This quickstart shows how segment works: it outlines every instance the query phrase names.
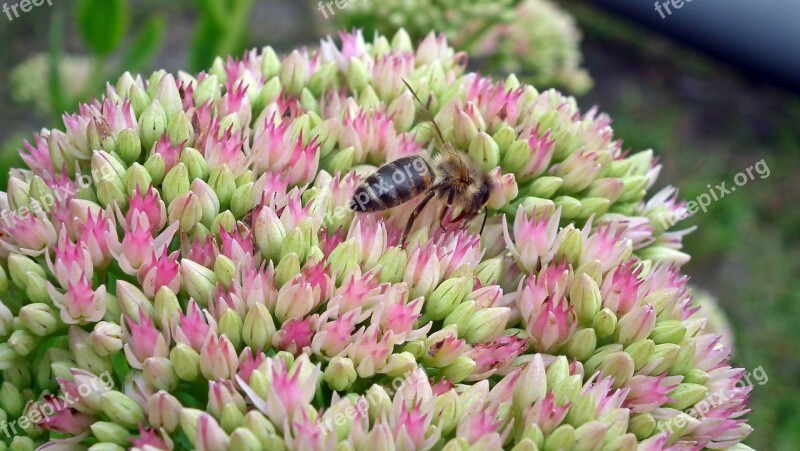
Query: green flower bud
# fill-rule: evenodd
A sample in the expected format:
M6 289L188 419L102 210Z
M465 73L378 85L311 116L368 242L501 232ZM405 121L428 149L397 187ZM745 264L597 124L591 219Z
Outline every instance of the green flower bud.
M186 435L190 442L190 443L195 444L195 440L197 433L198 420L205 412L201 410L188 408L183 408L180 413L180 423L182 432Z
M241 425L243 421L244 415L235 404L228 404L223 406L220 418L220 425L226 432L230 433Z
M650 413L640 413L632 416L628 424L628 430L634 434L638 440L644 440L652 435L655 430L656 423L653 417Z
M144 414L140 406L133 400L119 391L109 390L101 395L101 406L104 414L110 418L113 422L121 425L129 429L135 428L144 421Z
M708 388L704 385L688 383L682 383L668 394L672 401L665 404L665 407L673 408L677 410L684 410L704 399L708 392Z
M471 374L477 363L465 355L460 355L453 363L442 369L441 374L453 383L459 383Z
M161 192L164 200L168 205L179 196L188 192L190 184L188 176L188 170L185 164L181 162L179 162L168 172L164 178Z
M18 418L22 413L25 406L25 402L18 388L9 382L4 382L0 388L0 405L7 415L13 418Z
M360 92L357 97L357 101L359 105L363 108L369 109L373 109L378 107L382 105L381 101L373 88L369 85L366 85Z
M497 167L500 161L500 157L499 148L496 142L487 134L483 132L479 132L470 142L468 152L471 158L487 171Z
M520 172L531 157L531 148L528 140L523 139L519 139L508 144L502 158L502 167L505 172L514 173ZM537 196L540 197L547 197L545 196Z
M433 422L441 430L443 435L447 435L455 429L461 417L458 406L458 396L454 390L449 391L436 397L434 408Z
M32 380L30 367L27 362L21 362L21 364L15 367L3 371L2 376L4 380L13 384L20 389L24 389L31 386ZM0 422L2 422L2 418L0 418Z
M355 238L351 238L339 244L330 254L328 260L331 274L336 276L337 285L341 285L346 275L348 275L353 268L357 266L360 260L360 254L359 245Z
M31 437L26 436L16 435L11 441L9 448L10 451L33 451L37 448L35 443Z
M339 171L343 171L347 170L353 166L355 159L355 149L351 146L331 154L321 164L323 168L332 173Z
M217 279L215 273L199 264L185 258L181 260L181 268L182 284L187 294L201 305L206 306L208 301L214 290Z
M472 289L470 281L463 277L451 278L444 281L438 286L428 298L425 304L425 313L431 320L439 320L443 319L448 315L462 302Z
M519 377L518 383L514 385L513 396L512 401L515 412L521 413L526 408L539 400L544 398L547 392L547 380L543 361L540 355L536 354L533 358L523 369Z
M10 209L18 211L24 207L30 209L30 198L29 193L30 187L28 183L16 177L10 177L7 186L7 197Z
M558 405L562 405L566 403L571 403L578 399L581 395L583 382L580 375L572 375L562 380L553 387L552 390L555 396L555 400Z
M324 371L324 380L332 390L341 392L350 387L358 378L353 361L347 357L334 356Z
M125 194L129 196L133 195L137 187L138 187L140 193L145 193L152 182L152 177L145 167L137 163L133 163L127 170L123 179L125 187Z
M594 421L596 417L596 401L594 395L587 395L583 396L577 396L574 401L570 406L566 420L566 422L575 427L578 427ZM605 427L603 427L603 434L605 434Z
M523 209L526 215L531 216L535 212L537 216L542 215L549 215L555 212L556 208L553 200L534 197L525 197L522 202Z
M153 100L150 104L139 117L139 121L140 135L143 146L148 149L152 147L161 137L165 132L167 128L167 114L164 108L158 100Z
M40 208L31 205L34 212L41 210L48 211L50 206L54 203L54 193L47 185L42 178L38 176L34 176L31 181L28 193L31 201L39 202ZM9 202L12 200L9 197Z
M236 185L235 178L231 170L227 165L223 164L212 171L208 180L208 184L215 192L219 201L221 211L227 209L230 202L236 189Z
M630 355L624 352L620 351L608 355L598 368L601 373L605 376L612 377L614 380L613 388L621 388L633 375L634 369L634 362Z
M696 353L696 345L694 340L686 340L680 345L680 349L678 353L671 369L671 374L682 374L694 367L694 361Z
M534 443L537 449L541 449L544 445L544 435L540 428L537 424L532 422L525 427L521 436L522 440L529 440Z
M710 375L704 371L695 368L691 369L684 373L684 377L683 382L703 385L710 379Z
M212 188L199 178L195 178L191 185L191 192L194 193L202 211L201 224L207 227L212 227L214 220L219 213L220 205L216 194Z
M21 356L14 351L7 342L5 343L0 343L0 370L4 371L14 367L18 365L20 360L21 360Z
M212 223L210 231L214 233L219 240L222 231L223 230L229 233L233 232L237 226L237 221L233 214L229 210L225 210L218 215L217 216Z
M28 257L20 254L11 253L8 258L8 263L9 273L14 284L21 289L25 289L29 280L28 273L33 273L45 280L47 276L43 268Z
M59 326L58 318L52 308L46 304L40 303L24 305L20 310L18 315L21 325L37 336L47 336L55 333Z
M567 344L567 355L568 355L582 361L586 360L596 348L597 342L596 331L592 328L579 329L575 334L574 333Z
M155 295L153 315L156 325L163 329L169 327L169 324L174 324L178 321L181 310L180 305L174 292L168 286L162 286Z
M306 62L302 55L296 50L284 59L277 74L283 86L287 93L295 95L300 94L304 86L308 71Z
M514 129L507 124L504 123L499 125L492 137L498 147L500 153L503 157L504 161L508 148L516 141L516 133Z
M152 317L153 309L152 305L148 297L136 286L128 282L121 280L117 280L116 288L117 296L117 302L121 308L121 311L132 318L138 318L140 313L140 308L147 317Z
M199 369L200 355L192 348L179 342L170 352L169 358L172 363L176 375L182 380L190 382L196 380L199 373Z
M454 330L461 331L459 337L463 338L468 330L472 318L476 310L476 302L472 300L468 300L459 304L443 321L443 326L453 326Z
M609 210L611 203L608 199L600 197L585 197L580 200L581 206L580 212L576 215L579 219L588 218L592 216L599 217L605 214Z
M102 206L107 206L116 202L121 208L127 205L127 197L125 194L125 187L123 180L126 170L124 166L113 156L103 151L94 151L91 158L91 164L92 174L95 180L97 191L97 198Z
M240 451L261 451L263 448L259 439L253 432L243 427L239 427L232 431L229 444L229 449Z
M551 362L546 371L546 379L548 387L553 387L563 380L570 376L569 363L565 356L558 356Z
M269 436L276 434L276 430L272 423L260 412L255 410L250 410L244 417L242 424L242 427L246 428L258 438L261 443L265 442Z
M649 336L657 344L671 343L680 344L683 340L686 334L686 326L682 324L682 322L678 320L668 320L657 323Z
M281 287L297 275L299 274L301 269L299 257L295 254L290 254L283 258L282 258L276 267L275 272L275 279L276 285L279 289Z
M177 114L183 111L182 102L174 76L171 74L163 73L158 82L154 91L149 93L153 99L153 103L158 102L163 106L167 119L171 121ZM148 89L152 89L153 84L151 84Z
M97 421L92 424L90 428L94 436L100 441L121 446L126 446L130 444L129 438L130 436L129 430L120 425L111 422Z
M35 350L40 341L37 337L27 330L22 329L14 331L8 339L8 344L14 351L16 353L21 356L26 356Z
M126 448L123 447L114 443L104 442L95 443L95 444L88 448L88 451L125 451Z
M171 144L174 146L182 145L187 146L192 145L194 141L194 129L190 119L186 113L181 110L174 115L170 121L167 129Z
M349 88L353 91L358 92L365 88L370 83L370 74L365 64L362 60L352 57L351 56L346 73L346 78Z
M138 133L132 129L124 129L118 134L116 144L116 152L125 163L130 164L137 161L142 151L142 144Z
M631 344L624 350L633 358L635 371L639 370L649 361L655 350L655 344L652 340L644 339Z
M202 81L198 83L193 95L195 105L200 106L208 102L212 102L212 103L218 99L220 94L220 84L216 75L208 75Z
M395 130L399 133L405 132L413 127L415 118L415 108L413 96L409 93L404 93L396 97L389 105L387 112L388 115L394 118Z
M604 448L609 450L630 451L635 451L639 449L637 439L634 434L629 433L621 435L609 440L609 435L611 434L606 434L607 448Z
M404 275L407 263L407 255L405 250L399 247L389 247L379 260L377 265L380 269L380 283L398 283L403 280Z
M215 261L214 266L214 272L217 277L218 282L227 288L231 282L236 273L236 266L231 259L224 255L220 254Z
M578 217L581 211L582 207L580 200L570 196L561 196L554 199L554 203L557 208L561 208L562 219L572 219Z
M649 178L643 175L626 176L622 178L624 189L622 194L617 201L621 203L628 202L632 202L640 200L644 197L647 185L649 182Z
M652 356L648 362L648 365L654 365L652 371L651 369L650 374L660 374L671 369L678 357L681 347L674 344L669 343L663 344L655 345L655 350Z
M597 284L588 274L581 274L580 276L576 276L570 289L570 303L574 310L580 323L585 326L590 326L598 313L602 304L601 299L601 294ZM575 231L580 235L579 231Z
M168 209L168 219L169 223L178 222L180 230L190 234L199 223L203 215L202 207L196 196L191 191L180 195L170 202Z
M544 442L544 451L554 451L572 449L576 439L574 428L570 425L566 424L562 424L548 435Z
M296 254L301 262L305 262L308 251L312 245L318 244L314 227L313 221L309 218L304 220L286 236L281 249L280 257L281 259L291 253Z
M220 333L226 335L235 349L241 349L242 339L243 322L241 317L234 309L227 309L220 318L218 328Z
M199 181L203 181L207 179L209 174L208 164L202 154L198 150L191 147L185 147L181 152L179 161L185 164L188 172L189 179L194 182Z
M483 343L494 339L500 336L505 329L511 314L511 310L506 307L496 307L480 310L473 315L470 320L464 336L469 343Z
M253 305L245 316L242 333L245 344L251 347L251 349L258 349L267 350L276 331L276 327L271 314L264 304L256 304Z
M652 305L644 305L635 308L627 313L619 319L616 329L617 337L617 342L625 346L648 337L652 331L655 324L655 312Z
M44 303L51 304L51 297L47 289L48 281L41 276L29 271L27 284L25 292L32 303Z
M453 126L453 132L455 140L455 144L461 148L465 149L470 148L472 141L478 136L480 131L479 127L467 113L463 111L457 111L454 117ZM495 145L491 152L493 161L499 161L499 151ZM482 163L486 160L482 159L480 161Z
M617 322L617 317L610 309L604 308L595 315L592 322L592 326L595 330L598 338L605 338L611 335L615 330Z
M158 185L162 183L166 172L166 166L165 162L163 158L160 154L154 153L145 161L144 167L147 171L154 185Z

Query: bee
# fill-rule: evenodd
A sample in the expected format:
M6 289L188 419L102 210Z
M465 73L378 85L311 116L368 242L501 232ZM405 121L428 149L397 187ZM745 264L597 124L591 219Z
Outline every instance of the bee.
M444 218L453 211L461 211L451 222L456 223L463 220L462 229L484 209L484 216L481 234L485 226L487 213L486 205L489 199L492 187L491 177L465 153L456 150L452 144L444 139L443 133L429 110L409 84L402 80L420 105L427 121L431 126L434 133L434 147L439 151L434 163L419 155L403 157L383 165L375 172L366 178L356 190L350 204L351 209L357 212L378 212L400 205L422 195L421 201L411 214L406 225L402 238L404 245L415 220L434 197L446 200L446 207L442 209L439 222L444 231Z

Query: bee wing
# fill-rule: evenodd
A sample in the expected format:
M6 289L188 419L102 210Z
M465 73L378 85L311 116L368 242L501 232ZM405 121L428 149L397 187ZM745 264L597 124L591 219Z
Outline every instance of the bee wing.
M433 115L408 82L403 78L401 79L416 100L420 105L425 119L433 129L435 142L434 143L434 147L441 153L446 152L449 156L449 157L458 161L461 172L468 176L469 171L462 157L459 153L449 142L445 140L441 130Z

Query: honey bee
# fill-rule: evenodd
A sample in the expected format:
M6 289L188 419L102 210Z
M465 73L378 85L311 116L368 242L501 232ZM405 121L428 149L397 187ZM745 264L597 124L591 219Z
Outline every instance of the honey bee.
M433 163L421 155L403 157L383 165L374 173L367 177L356 190L350 204L351 209L357 212L373 212L382 211L399 205L411 200L424 193L420 202L411 214L405 227L402 239L404 245L415 220L434 196L446 200L446 207L441 210L440 225L444 230L443 222L446 216L453 211L461 211L451 222L456 223L463 220L462 227L466 227L471 220L484 210L484 217L481 234L486 223L486 205L489 199L492 185L490 176L465 153L456 150L452 144L444 139L443 133L429 110L409 84L402 80L420 105L424 114L434 133L434 147L439 151Z

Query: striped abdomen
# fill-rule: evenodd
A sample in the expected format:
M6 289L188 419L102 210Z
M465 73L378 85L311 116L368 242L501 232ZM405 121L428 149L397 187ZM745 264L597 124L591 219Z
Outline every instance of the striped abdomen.
M358 212L372 212L385 210L401 204L417 196L427 189L432 183L434 176L431 166L420 155L401 158L381 166L377 171L368 177L364 181L356 190L351 203L352 209Z

